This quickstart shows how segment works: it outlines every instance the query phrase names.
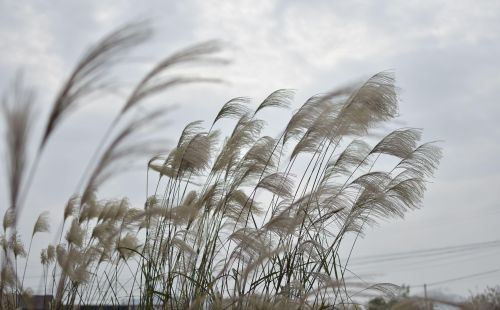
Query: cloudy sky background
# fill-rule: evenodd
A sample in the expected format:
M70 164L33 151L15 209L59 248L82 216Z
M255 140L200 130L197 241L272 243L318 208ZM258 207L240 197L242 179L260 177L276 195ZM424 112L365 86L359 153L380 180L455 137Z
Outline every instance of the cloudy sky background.
M259 1L211 1L207 0L171 1L41 1L25 2L0 0L0 88L5 91L18 69L23 69L26 79L38 89L39 117L43 120L55 94L85 48L111 30L128 21L147 18L154 22L156 36L136 56L118 79L132 85L156 60L186 45L215 38L228 42L228 55L234 61L231 65L218 70L205 69L205 73L221 76L230 83L219 85L184 87L160 97L165 104L178 106L171 114L172 124L164 131L164 137L174 141L182 127L189 121L212 118L224 102L235 96L250 96L257 102L279 87L297 89L296 107L310 96L388 69L394 71L401 91L399 126L424 128L424 140L443 140L444 157L435 178L428 188L423 209L408 214L405 220L390 221L372 229L356 245L354 257L452 246L500 239L500 125L500 77L498 73L500 49L500 1ZM84 107L65 121L51 140L43 157L21 220L21 233L27 237L39 212L48 209L54 222L59 222L66 199L72 194L97 139L120 107L119 96ZM433 285L430 289L450 294L466 294L500 282L500 248L496 246L458 254L399 261L351 267L366 279L411 285L414 293L422 291L421 284L438 282L484 272L489 274ZM101 196L127 195L138 208L144 199L144 170L125 174L107 186ZM28 268L27 278L34 283L41 272L37 267L38 254L33 254L33 266ZM5 178L0 183L0 213L5 212L6 198ZM52 237L36 236L38 243L45 245ZM283 121L283 113L271 116Z

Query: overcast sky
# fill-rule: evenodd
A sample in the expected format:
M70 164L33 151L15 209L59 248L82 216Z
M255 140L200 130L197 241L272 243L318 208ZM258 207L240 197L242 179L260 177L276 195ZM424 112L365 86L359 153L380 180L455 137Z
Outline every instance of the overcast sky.
M366 238L357 242L354 257L461 245L500 239L500 101L500 60L500 1L259 1L213 1L207 0L167 1L0 1L0 88L5 90L18 69L23 69L27 80L37 88L40 118L45 117L48 106L84 49L115 27L128 21L147 18L154 21L156 35L119 79L131 83L139 79L139 73L161 57L186 45L214 38L228 42L232 65L214 72L230 82L224 85L182 88L162 98L166 104L179 105L170 118L174 121L163 134L174 142L180 129L189 121L212 118L224 102L235 96L248 96L260 100L279 87L297 89L296 106L312 95L384 70L394 70L401 93L399 125L424 128L424 140L443 140L444 157L434 180L428 187L423 209L407 214L407 219L383 223L367 232ZM58 223L66 200L73 191L99 134L120 107L111 101L85 107L65 121L53 137L42 160L21 220L21 232L27 237L39 211L49 210L54 221ZM366 265L351 265L352 269L369 280L410 284L413 292L422 291L420 285L496 270L485 275L433 285L430 289L452 294L463 294L500 283L500 250L498 246L468 252ZM128 195L139 207L144 197L144 170L127 174L106 187L108 195ZM0 213L6 211L5 178L0 183ZM42 272L33 266L26 277L34 279Z

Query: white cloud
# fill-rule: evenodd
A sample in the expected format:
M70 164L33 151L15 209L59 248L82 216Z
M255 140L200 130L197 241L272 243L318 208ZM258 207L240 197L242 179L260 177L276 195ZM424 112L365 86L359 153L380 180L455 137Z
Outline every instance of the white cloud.
M2 79L10 79L6 75L12 76L16 70L22 69L30 82L46 90L53 92L60 83L61 77L62 60L58 56L54 48L54 38L51 30L52 25L47 15L29 4L16 2L10 2L2 15L11 13L7 18L1 18L0 27L0 50L2 51L0 59L0 68L4 73ZM42 98L46 93L44 91Z
M279 88L286 87L296 88L305 84L310 80L303 64L295 59L295 55L288 53L290 47L280 23L275 1L237 1L233 2L207 1L195 1L193 5L196 23L194 30L195 38L201 40L209 38L218 38L228 42L232 45L235 59L234 65L229 68L230 80L243 89L258 90L258 92L244 94L254 96ZM265 91L261 87L265 85Z

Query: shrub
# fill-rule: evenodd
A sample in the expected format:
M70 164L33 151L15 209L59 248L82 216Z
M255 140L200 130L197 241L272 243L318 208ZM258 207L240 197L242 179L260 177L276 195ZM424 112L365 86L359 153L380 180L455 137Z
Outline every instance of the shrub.
M464 304L470 309L474 309L483 310L489 309L493 310L500 309L500 285L495 287L487 287L484 292L479 293L471 296L469 300Z

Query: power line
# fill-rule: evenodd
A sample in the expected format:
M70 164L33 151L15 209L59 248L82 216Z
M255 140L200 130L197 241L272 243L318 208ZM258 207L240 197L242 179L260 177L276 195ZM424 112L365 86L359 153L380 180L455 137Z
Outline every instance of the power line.
M473 243L456 246L451 246L427 249L409 251L386 254L365 256L354 258L351 261L357 265L374 263L386 261L402 260L407 259L412 259L420 257L424 257L454 254L461 252L474 251L497 247L500 247L500 240L496 240L492 241Z
M416 253L420 253L437 252L445 250L449 250L467 248L471 248L489 246L495 246L500 245L500 239L496 240L484 242L471 243L460 245L441 247L426 249L415 250L402 252L398 252L386 254L381 254L361 256L356 258L356 259L360 260L376 258L381 258L393 256L412 255Z
M469 261L474 258L475 260L495 255L499 255L499 248L495 248L493 249L489 249L489 253L485 254L486 250L480 252L472 253L465 253L459 256L434 257L430 257L430 259L424 259L416 261L407 262L399 263L401 262L391 263L390 271L409 271L416 270L424 268L433 268L439 266L461 263L465 261ZM359 267L361 268L373 269L373 265L364 264ZM360 268L356 267L357 271Z
M417 285L414 286L422 286L426 285L429 286L433 286L446 283L458 281L471 278L477 277L490 274L499 272L500 270L500 269L493 269L495 270L491 270L479 273L471 274L455 278L448 279L430 283L427 284Z

